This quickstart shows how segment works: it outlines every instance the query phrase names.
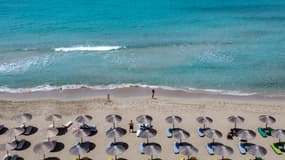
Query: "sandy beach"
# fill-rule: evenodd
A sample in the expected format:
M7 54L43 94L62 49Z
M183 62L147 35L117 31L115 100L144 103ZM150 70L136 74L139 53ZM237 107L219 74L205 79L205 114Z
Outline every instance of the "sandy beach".
M42 159L42 155L38 155L32 152L34 145L46 139L42 131L50 125L50 122L45 121L46 116L53 113L61 114L64 118L56 123L58 127L69 121L74 121L77 116L81 114L88 114L94 116L90 124L96 124L99 133L83 139L93 142L96 146L92 151L84 155L94 160L101 160L109 157L106 153L106 147L108 142L113 141L105 137L105 131L113 125L105 122L105 117L109 114L118 114L123 117L122 122L117 125L128 130L128 123L131 119L135 122L136 117L143 114L147 114L153 117L153 126L158 132L156 136L150 139L150 142L156 142L162 145L162 152L158 157L164 160L175 160L183 156L173 154L172 145L176 139L166 137L166 131L171 125L166 123L165 118L170 115L178 115L182 117L182 122L176 126L184 129L189 132L191 137L183 141L188 142L198 148L199 152L195 157L202 160L213 159L220 156L209 156L205 148L205 144L212 141L208 137L200 138L195 129L202 126L195 121L198 116L207 116L212 117L214 122L207 127L209 127L220 130L223 134L223 138L216 140L234 149L234 154L228 157L234 160L241 160L253 158L250 154L244 155L240 155L237 145L240 139L227 140L226 134L234 125L226 120L229 115L239 115L245 117L245 122L237 126L240 128L255 130L257 137L249 142L264 146L268 152L264 159L269 160L281 160L283 156L277 156L270 147L270 144L279 140L273 137L263 138L257 133L257 128L265 125L258 120L258 115L267 114L274 116L278 121L270 126L275 129L279 128L284 129L285 115L285 100L281 98L266 98L234 96L227 96L219 95L215 96L202 94L189 94L184 93L176 94L157 93L157 99L151 99L147 88L143 94L134 95L128 94L119 96L120 91L112 91L111 102L107 102L106 97L101 92L97 92L97 96L76 96L74 97L55 90L56 94L48 93L36 94L31 96L15 94L1 94L0 103L2 117L0 122L10 129L21 125L14 121L11 117L21 113L27 112L33 114L33 119L27 124L37 127L38 131L34 134L29 136L19 136L18 139L25 139L31 143L30 147L22 151L11 151L12 154L17 154L25 159L30 160ZM126 152L119 156L129 160L138 159L146 159L150 156L140 154L139 145L144 139L136 137L136 133L128 133L117 141L126 142L129 146ZM71 126L66 134L52 138L53 139L64 144L64 148L60 152L48 153L47 157L56 157L63 160L71 159L74 157L68 151L79 138L75 138L72 134L75 125ZM8 137L4 134L0 136L0 143L6 143L12 141L13 137ZM44 95L46 94L52 95L61 94L58 98L52 97L38 97L34 95ZM142 93L134 90L130 92ZM4 156L4 151L0 156Z

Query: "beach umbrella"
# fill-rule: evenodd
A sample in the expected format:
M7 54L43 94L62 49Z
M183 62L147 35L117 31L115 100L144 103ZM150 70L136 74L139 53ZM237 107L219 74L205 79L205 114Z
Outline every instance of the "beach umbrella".
M46 117L46 121L52 121L53 125L52 123L53 127L55 127L55 121L58 121L62 119L62 116L58 114L52 114Z
M244 140L251 139L252 139L256 137L256 133L254 131L247 129L243 129L241 130L237 133L238 137L242 138L240 139L246 139Z
M115 160L117 160L117 156L125 152L126 151L126 147L122 144L116 143L112 145L106 149L107 154L115 156Z
M268 124L272 124L276 122L276 120L273 116L267 115L260 115L259 118L260 121L264 123L265 123L265 128L269 127L268 126Z
M197 119L196 119L198 123L203 124L203 128L205 129L206 127L206 123L210 124L211 123L213 122L212 118L211 118L207 116L199 116L201 117L197 117Z
M181 123L182 122L182 118L178 116L172 115L174 116L170 116L166 117L166 122L173 125L172 129L173 128L174 128L176 123Z
M160 145L156 143L147 143L149 144L145 144L143 148L143 153L144 153L151 156L151 160L153 160L153 156L156 155L160 154L161 152L161 145Z
M79 144L77 145L75 145L69 149L69 151L72 155L77 156L78 156L78 159L80 160L80 156L83 154L87 153L89 149L86 147L83 146L85 145Z
M246 120L244 118L238 115L231 115L233 116L229 116L228 119L229 122L234 123L234 127L236 130L237 126L237 123L242 123Z
M142 138L146 138L147 139L147 143L150 141L148 139L152 137L156 136L157 132L155 129L149 128L147 129L145 129L141 131L140 136Z
M178 128L176 128L172 130L173 137L175 137L175 138L180 140L180 144L182 141L182 139L186 139L190 137L190 134L186 131L182 129Z
M15 137L15 140L17 140L16 137L24 133L25 129L20 127L15 127L17 128L12 128L7 131L6 134L7 136L11 137Z
M79 130L75 130L73 133L74 136L76 137L80 137L81 138L81 142L80 140L81 144L83 141L83 137L86 137L90 135L91 134L90 130L84 129L77 129Z
M219 130L213 129L208 129L204 131L205 135L209 138L212 138L213 140L213 144L214 142L214 140L218 138L222 138L222 134Z
M147 124L151 124L152 120L153 120L151 116L147 115L141 115L137 117L136 120L140 123Z
M252 145L247 148L247 152L253 156L257 157L255 158L259 157L262 157L266 155L267 154L267 150L263 147L258 145Z
M107 129L106 136L109 138L114 138L114 142L116 142L116 138L118 138L124 136L126 134L126 130L122 128L118 127L114 128L112 128L108 130Z
M19 123L22 123L24 126L25 127L26 122L30 121L32 119L32 115L29 113L25 113L17 115L13 118Z
M57 136L57 135L59 132L60 131L56 128L46 128L48 129L44 129L43 131L46 136L48 139L49 142L50 138Z
M17 143L18 142L14 141L9 143L3 144L0 145L0 150L2 151L6 151L7 155L9 155L9 151L10 151L16 148L17 147Z
M198 153L198 149L191 144L184 142L183 142L178 145L179 151L180 154L188 157L188 160L191 158L189 157Z
M113 128L115 128L115 124L119 122L121 122L122 118L120 115L115 114L111 114L105 117L105 118L107 122L112 123L113 123Z
M43 159L45 159L46 154L51 151L55 148L55 143L53 142L48 141L44 141L44 142L36 144L33 149L34 153L39 154L43 154Z
M79 116L75 119L76 122L81 124L85 124L90 121L92 120L92 116L84 114Z
M234 152L234 151L231 147L223 145L217 145L219 146L215 146L214 149L214 154L222 156L222 159L224 159L224 156L228 156L233 154Z
M279 145L281 143L281 139L284 139L285 137L285 130L281 129L276 129L272 131L271 134L272 136L279 139Z

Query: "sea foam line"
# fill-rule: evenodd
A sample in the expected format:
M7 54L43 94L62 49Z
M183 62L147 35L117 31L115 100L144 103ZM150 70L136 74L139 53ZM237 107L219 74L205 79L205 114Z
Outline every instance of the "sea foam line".
M201 92L208 93L225 95L242 96L248 96L255 95L258 93L252 92L250 93L238 91L225 90L207 89L186 88L178 88L167 86L145 85L147 84L135 84L126 83L122 84L118 84L102 85L93 86L81 84L75 85L52 86L48 84L36 86L37 87L27 88L11 88L4 86L0 87L0 92L5 93L23 93L42 92L46 91L65 90L73 90L86 88L84 89L104 90L111 90L116 89L133 87L148 88L162 89L172 91L181 91L190 93L197 92Z
M59 52L66 52L81 51L105 51L118 50L126 47L120 46L73 46L71 47L66 47L54 48L54 51Z

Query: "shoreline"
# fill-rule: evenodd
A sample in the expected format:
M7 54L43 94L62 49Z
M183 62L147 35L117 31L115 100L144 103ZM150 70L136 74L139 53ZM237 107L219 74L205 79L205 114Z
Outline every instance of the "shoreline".
M114 97L118 98L139 97L151 97L151 91L154 87L156 97L162 97L185 98L192 98L223 99L251 100L267 100L282 101L285 99L285 95L281 94L275 94L253 93L244 93L236 91L209 90L201 90L195 89L189 90L176 88L152 86L140 85L142 86L134 85L126 85L122 87L108 87L111 89L103 88L96 88L96 89L84 86L79 87L61 88L56 88L48 90L40 90L16 92L0 92L0 100L45 100L43 99L67 100L88 99L96 97L101 97L106 98L109 93L111 97L111 99Z

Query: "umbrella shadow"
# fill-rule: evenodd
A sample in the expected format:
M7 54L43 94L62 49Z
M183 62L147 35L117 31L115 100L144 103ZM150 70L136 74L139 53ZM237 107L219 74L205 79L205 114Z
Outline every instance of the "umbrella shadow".
M24 131L23 135L28 136L32 135L36 133L37 133L38 129L37 127L33 126L26 126L25 129L25 133Z
M80 145L86 146L88 148L88 152L89 152L95 149L96 145L93 143L89 141L85 141L87 142L84 142Z
M66 134L68 130L68 128L64 127L58 127L57 130L58 128L58 132L57 136L62 136Z
M8 129L7 127L3 127L0 132L0 135L4 134Z
M59 152L64 149L65 145L64 144L60 142L56 142L55 147L51 152ZM52 157L50 158L55 158L53 157Z
M60 158L56 157L47 157L49 158L45 158L45 160L60 160Z
M31 145L32 144L28 141L24 139L23 139L19 141L17 141L17 148L14 150L20 151L28 149Z
M116 142L112 144L115 145L121 145L127 150L129 146L127 143L123 142Z

